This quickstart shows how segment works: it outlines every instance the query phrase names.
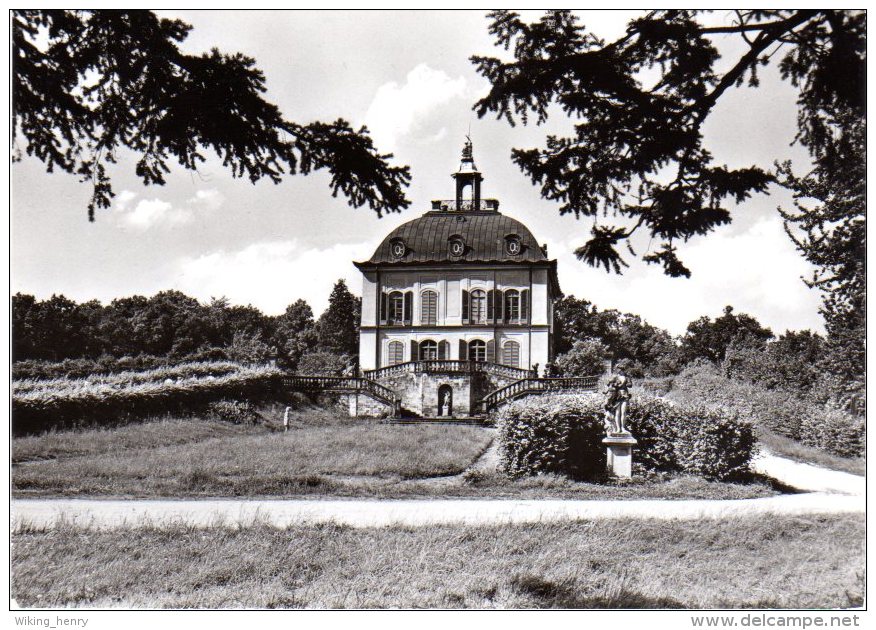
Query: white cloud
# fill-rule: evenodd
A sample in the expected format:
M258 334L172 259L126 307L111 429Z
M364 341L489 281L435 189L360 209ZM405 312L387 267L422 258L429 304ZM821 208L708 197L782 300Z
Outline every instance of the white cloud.
M191 222L194 215L190 210L183 208L174 208L171 203L157 199L145 199L138 202L134 210L126 215L126 220L129 225L142 230L146 230L154 226L159 225L168 227L175 226Z
M132 200L137 197L137 193L129 190L122 190L115 198L113 205L114 209L121 212L125 211Z
M440 113L443 106L455 99L463 99L468 96L466 80L463 76L453 79L444 71L432 69L426 64L420 64L409 72L403 85L394 81L383 84L377 90L365 117L365 121L380 152L394 152L402 137L409 136L425 144L440 141L447 133L447 129L438 123L438 117L431 115Z
M200 215L208 214L216 210L223 205L225 198L217 189L202 189L180 206L176 206L170 202L158 198L148 199L142 199L129 211L130 207L139 194L125 189L116 197L114 208L120 215L122 221L128 226L144 231L154 227L168 228L191 223Z
M602 309L612 308L639 314L651 323L665 328L674 334L683 334L688 323L701 315L720 316L724 305L732 305L736 311L750 314L778 335L787 330L810 329L823 332L823 323L817 312L820 299L819 293L808 288L799 278L811 275L811 268L796 250L784 231L778 216L760 220L743 233L728 235L718 231L679 247L679 256L692 272L692 277L673 279L664 275L661 268L628 259L631 267L621 276L590 268L575 259L572 253L580 241L550 244L550 253L558 256L560 282L565 292L593 302Z
M345 279L350 290L357 295L361 293L361 276L352 264L353 260L368 258L373 248L373 243L339 244L326 249L304 248L296 240L254 243L238 251L217 251L194 258L187 258L181 261L175 284L178 289L201 300L207 301L212 297L226 296L233 304L252 304L268 314L280 314L290 304L301 297L311 305L317 317L325 308L333 285L340 278Z
M216 210L224 204L225 198L223 194L215 189L201 189L196 192L195 196L189 199L187 203L193 206L200 207L211 211Z

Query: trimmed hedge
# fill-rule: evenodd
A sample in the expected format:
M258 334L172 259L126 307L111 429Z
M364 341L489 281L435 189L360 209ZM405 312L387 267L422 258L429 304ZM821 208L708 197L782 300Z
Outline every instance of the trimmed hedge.
M643 392L635 391L627 415L630 430L639 442L634 452L634 461L647 470L693 474L709 479L728 480L745 477L750 471L749 465L756 448L753 427L735 415L701 405L675 404ZM603 476L605 468L605 448L601 441L604 436L602 397L595 395L553 395L526 398L500 408L497 419L503 470L512 477L545 473L565 474L578 479L596 480Z
M253 367L235 366L236 371L218 376L210 374L173 379L167 376L164 368L151 372L137 373L137 378L123 383L116 378L48 381L52 386L19 389L13 385L12 408L12 431L17 435L43 431L48 429L90 424L113 424L146 417L169 414L186 415L207 412L209 404L221 400L244 400L254 404L282 399L289 394L284 384L286 373L271 366ZM144 380L150 373L159 378L152 380ZM194 373L201 368L193 368Z
M499 434L502 469L512 478L541 473L567 474L577 478L596 478L605 468L605 450L600 441L604 433L598 399L590 395L547 395L525 398L506 405L500 409L496 422Z
M698 402L735 411L743 418L754 424L803 443L845 457L859 456L863 452L865 436L865 425L864 418L853 415L845 411L806 401L791 392L765 389L758 385L725 378L714 366L701 364L688 367L675 378L669 398L687 404Z
M219 348L204 349L190 356L175 357L144 355L116 357L106 355L96 358L88 358L66 359L61 361L31 360L16 361L12 363L12 378L16 380L23 379L32 379L85 378L100 374L109 374L132 371L143 371L184 364L207 362L227 361L229 357L223 349Z
M243 365L222 360L221 362L197 362L168 366L163 366L153 369L89 375L83 378L74 378L64 377L48 379L17 379L12 382L13 395L36 391L58 392L71 389L75 390L99 385L126 386L143 383L163 382L169 379L174 380L224 376L241 371Z

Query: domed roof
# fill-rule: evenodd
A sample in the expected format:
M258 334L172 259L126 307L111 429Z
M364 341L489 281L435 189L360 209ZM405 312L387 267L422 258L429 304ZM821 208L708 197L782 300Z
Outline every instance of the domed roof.
M431 211L396 228L383 240L365 266L378 265L398 265L432 263L523 263L548 262L547 257L527 227L519 221L493 210L481 211ZM453 244L461 240L462 247Z
M556 261L550 261L527 227L520 222L498 212L499 202L494 199L482 199L480 191L482 176L474 164L471 140L467 135L459 170L451 175L455 182L456 200L433 200L431 211L394 229L381 243L368 261L354 264L361 269L387 265L484 263L528 264L545 262L555 269ZM466 198L466 190L472 198Z

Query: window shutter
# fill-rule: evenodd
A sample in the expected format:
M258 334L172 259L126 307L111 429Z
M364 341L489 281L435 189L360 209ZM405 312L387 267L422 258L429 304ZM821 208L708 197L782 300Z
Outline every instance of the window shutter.
M437 322L437 295L434 291L428 290L421 293L420 323L426 325L435 325Z
M443 360L447 359L449 354L449 343L446 341L440 341L438 348L438 359Z
M404 314L403 318L405 323L409 323L412 322L412 298L413 296L411 291L409 291L404 293L404 300L403 304Z
M504 294L501 290L497 290L496 307L496 320L500 322L504 322Z
M418 352L418 344L416 340L411 340L411 356L410 361L419 361Z
M496 290L489 290L487 293L487 322L494 322L494 312L495 296Z
M512 367L519 368L519 361L520 347L518 343L514 341L506 341L503 347L503 355L502 364Z
M467 360L467 344L465 340L461 339L459 341L459 360L463 361Z
M520 313L521 321L527 322L529 318L529 302L530 292L528 289L524 289L521 293L520 302Z
M387 318L387 305L388 297L385 292L381 292L380 311L380 322L386 322Z
M490 363L495 363L495 340L489 340L486 345L486 361Z
M469 317L469 292L463 289L462 294L462 315L463 323L468 323Z

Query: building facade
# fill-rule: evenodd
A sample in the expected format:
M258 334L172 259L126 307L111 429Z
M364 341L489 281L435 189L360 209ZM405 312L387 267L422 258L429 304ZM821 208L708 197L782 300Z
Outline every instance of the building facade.
M415 394L403 396L409 409L421 415L469 415L474 413L476 399L497 382L470 375L476 373L521 379L552 360L554 301L562 296L557 277L556 263L522 223L499 212L499 201L481 198L482 175L475 166L470 142L466 142L459 170L451 176L455 179L455 199L433 201L431 211L394 229L380 244L369 260L354 263L363 275L359 362L362 374L392 388L417 388ZM420 382L394 383L391 377L404 373L421 374ZM448 378L468 379L467 383L450 384ZM448 387L441 391L442 378Z

